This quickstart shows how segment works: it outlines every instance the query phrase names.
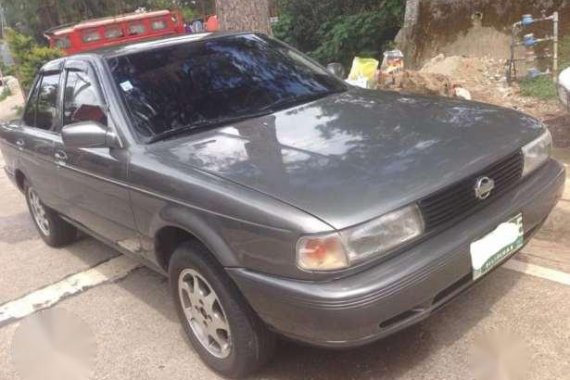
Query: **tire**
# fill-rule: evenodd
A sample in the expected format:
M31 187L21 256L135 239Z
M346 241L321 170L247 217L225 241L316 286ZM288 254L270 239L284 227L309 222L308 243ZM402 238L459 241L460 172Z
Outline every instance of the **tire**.
M33 222L41 237L48 246L55 247L62 247L71 243L76 239L77 233L77 229L73 226L64 220L53 210L43 204L34 188L26 180L24 183L24 189L26 200ZM37 216L42 213L44 215Z
M275 345L275 338L255 313L220 265L205 247L195 242L187 242L180 245L175 251L169 263L169 276L171 290L178 315L192 346L206 364L221 375L233 378L240 378L252 373L263 366L272 356ZM224 330L224 320L228 329ZM217 335L216 339L212 338L213 334ZM207 328L204 323L210 323Z

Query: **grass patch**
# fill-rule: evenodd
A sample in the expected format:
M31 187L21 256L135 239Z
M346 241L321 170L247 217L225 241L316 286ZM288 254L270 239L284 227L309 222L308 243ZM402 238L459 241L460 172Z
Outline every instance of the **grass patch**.
M533 79L527 78L523 79L519 82L522 96L533 97L543 100L549 100L556 99L558 95L556 86L550 76L541 76ZM565 36L559 40L559 72L570 66L570 36Z
M543 100L549 100L557 98L557 90L555 84L550 76L540 76L532 79L526 78L520 81L521 96L534 97Z
M4 88L0 94L0 101L2 101L6 99L8 97L12 95L12 93L8 85L6 83L4 87Z

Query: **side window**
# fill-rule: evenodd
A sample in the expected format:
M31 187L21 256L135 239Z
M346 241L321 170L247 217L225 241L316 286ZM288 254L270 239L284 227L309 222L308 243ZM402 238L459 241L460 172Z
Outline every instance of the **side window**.
M85 32L84 32L82 36L82 40L87 43L89 42L93 42L97 41L101 39L101 36L98 30L90 30Z
M110 26L105 28L105 37L108 39L114 39L124 37L124 35L123 31L120 27L116 26Z
M129 34L132 35L137 35L145 33L145 26L141 23L131 23L129 26Z
M63 126L73 123L83 121L95 121L107 126L107 118L102 108L103 104L93 80L86 73L79 71L73 71L69 70L67 75L64 93L63 122Z
M38 78L35 86L32 91L27 104L25 110L23 117L23 121L25 125L30 126L35 126L35 121L37 106L37 101L39 89L41 82L41 78Z
M35 127L46 130L52 129L55 125L57 112L57 100L59 85L60 73L44 75L40 85L37 104L36 118Z
M62 36L64 37L57 38L55 41L55 46L58 48L63 49L67 49L71 47L71 43L69 37L67 36Z
M156 19L151 22L151 26L153 30L157 31L166 29L167 27L166 21L162 19Z

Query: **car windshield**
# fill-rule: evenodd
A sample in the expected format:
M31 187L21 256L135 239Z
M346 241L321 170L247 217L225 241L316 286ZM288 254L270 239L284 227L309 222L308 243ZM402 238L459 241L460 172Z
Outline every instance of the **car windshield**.
M138 134L145 140L150 142L191 130L259 116L346 90L346 85L321 66L284 44L268 37L254 34L249 34L202 40L162 47L108 59L114 79L123 95Z

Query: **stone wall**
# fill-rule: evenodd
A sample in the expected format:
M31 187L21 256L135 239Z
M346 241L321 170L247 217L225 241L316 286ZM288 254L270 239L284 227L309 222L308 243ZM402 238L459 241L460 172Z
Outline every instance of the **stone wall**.
M507 58L509 53L511 27L513 23L519 20L523 14L530 13L538 17L544 9L548 15L557 10L561 18L561 35L570 35L570 0L411 0L407 0L405 24L397 38L398 44L405 54L410 67L417 67L427 60L440 53L450 55L489 56L496 58ZM545 24L541 27L535 27L531 31L541 36L551 31L551 24Z

